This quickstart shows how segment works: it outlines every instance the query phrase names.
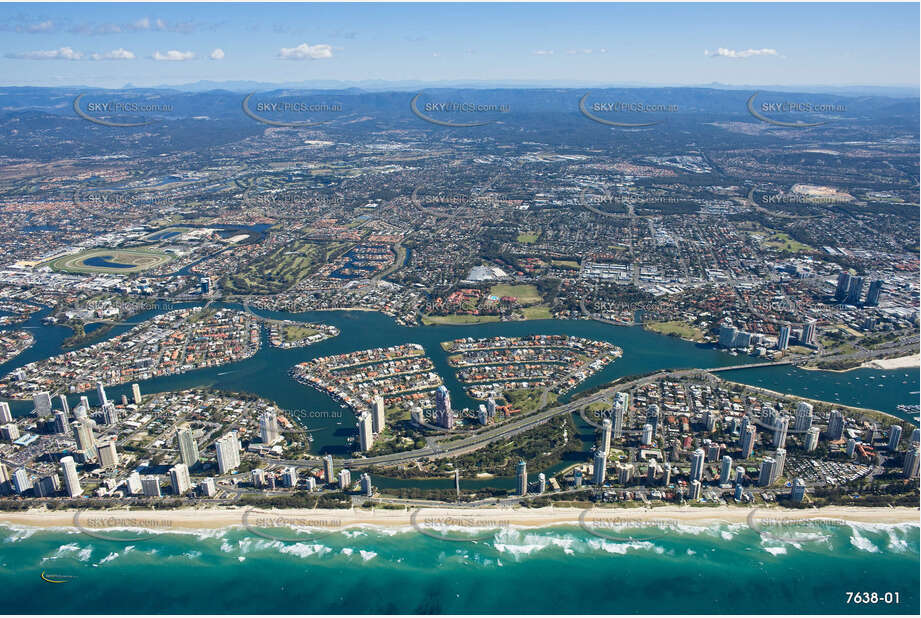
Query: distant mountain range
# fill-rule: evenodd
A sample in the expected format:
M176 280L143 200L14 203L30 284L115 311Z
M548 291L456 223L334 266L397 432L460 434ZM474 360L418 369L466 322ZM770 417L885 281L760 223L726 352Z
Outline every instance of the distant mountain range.
M237 81L217 81L203 80L184 84L141 87L128 84L117 90L170 90L186 92L207 92L211 91L250 92L289 89L348 92L401 92L428 89L559 89L580 89L585 88L608 89L641 88L698 89L703 88L717 90L744 91L766 91L804 93L819 93L852 96L877 96L899 98L918 98L921 90L918 86L812 85L735 85L716 82L696 85L668 85L633 82L614 83L610 82L509 80L505 81L467 80L432 81L410 80L395 81L377 80L348 81L336 80L317 80L277 83L241 80ZM66 86L86 90L99 90L89 86Z

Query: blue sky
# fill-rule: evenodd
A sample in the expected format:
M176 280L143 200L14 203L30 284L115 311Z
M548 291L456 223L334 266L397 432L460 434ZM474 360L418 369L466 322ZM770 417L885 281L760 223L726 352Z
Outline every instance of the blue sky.
M0 83L7 85L85 85L111 87L186 83L201 80L251 80L276 83L319 79L348 81L379 80L398 81L507 80L680 85L718 83L747 85L919 85L919 4L388 4L164 4L0 4Z

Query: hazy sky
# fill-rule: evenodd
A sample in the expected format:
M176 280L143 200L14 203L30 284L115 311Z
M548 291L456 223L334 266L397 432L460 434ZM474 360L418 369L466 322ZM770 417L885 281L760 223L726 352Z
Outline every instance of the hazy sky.
M201 80L251 80L277 82L318 79L359 80L510 80L664 84L849 85L919 85L919 4L476 4L166 4L0 4L0 83L7 85L80 85L103 86L178 84Z

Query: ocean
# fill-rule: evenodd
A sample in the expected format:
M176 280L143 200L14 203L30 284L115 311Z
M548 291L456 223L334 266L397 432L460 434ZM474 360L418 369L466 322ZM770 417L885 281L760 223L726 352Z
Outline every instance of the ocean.
M462 542L434 538L412 529L356 528L320 535L302 530L303 539L272 540L240 528L196 532L113 532L131 540L104 540L73 529L41 529L0 526L0 572L4 584L0 609L5 613L68 613L83 614L136 613L418 613L536 613L591 614L618 613L787 613L832 614L847 613L918 614L919 603L919 525L803 524L779 536L736 523L699 527L666 523L618 533L632 537L602 536L576 525L545 528L500 528ZM877 603L848 603L848 593L877 593Z

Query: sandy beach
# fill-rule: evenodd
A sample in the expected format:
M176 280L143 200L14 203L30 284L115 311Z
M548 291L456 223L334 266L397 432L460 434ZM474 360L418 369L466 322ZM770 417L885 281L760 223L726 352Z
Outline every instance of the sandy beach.
M878 359L867 362L861 365L861 367L888 370L906 368L921 367L921 354L912 355L887 359Z
M575 508L507 509L495 508L431 508L399 510L387 509L316 510L304 509L274 510L252 510L236 508L214 509L72 511L52 511L40 510L0 513L0 524L31 527L82 528L93 530L121 528L147 528L161 531L173 529L178 530L211 529L252 526L259 527L295 526L337 529L359 526L376 526L388 528L403 528L415 525L451 525L475 528L513 526L536 528L579 523L580 517L585 521L616 521L621 524L647 522L653 524L665 522L705 526L717 524L745 524L750 517L763 521L833 520L867 524L890 524L919 523L919 509L906 507L880 508L850 507L829 507L799 510L778 508L712 507L668 507L647 509L613 508L597 508L586 511Z

